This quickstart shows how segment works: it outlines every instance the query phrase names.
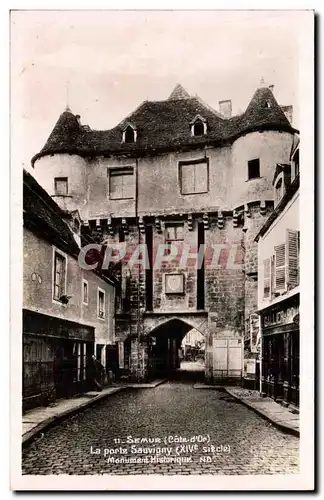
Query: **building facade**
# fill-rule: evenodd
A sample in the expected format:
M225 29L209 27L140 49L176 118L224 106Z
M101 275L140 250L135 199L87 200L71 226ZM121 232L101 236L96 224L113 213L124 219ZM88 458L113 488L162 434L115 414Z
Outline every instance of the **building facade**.
M231 101L221 101L219 113L197 97L191 96L178 84L169 98L163 101L145 101L116 127L106 131L97 131L80 123L80 117L67 109L59 118L45 146L32 160L36 175L42 185L64 209L79 210L82 221L82 235L109 246L116 244L125 247L126 257L112 267L121 281L121 300L116 316L116 338L119 343L119 364L138 380L143 380L178 365L177 355L183 338L190 329L195 328L206 338L205 376L208 381L239 381L244 375L244 340L250 325L250 316L257 312L257 246L255 236L273 209L273 195L272 180L276 164L289 162L295 131L270 89L263 85L257 89L244 113L231 117ZM144 258L136 266L128 264L140 244ZM201 247L205 256L202 265L197 265L197 253Z
M91 382L88 369L90 365L92 355L96 353L105 367L106 364L106 347L114 343L114 325L115 285L113 281L92 271L83 270L78 263L78 256L80 249L80 223L76 212L69 213L62 210L29 173L24 170L23 198L24 216L23 239L23 407L27 408L48 402L60 397L73 395L90 387Z
M261 336L262 344L261 349L262 357L261 364L262 368L261 391L285 405L299 406L299 294L299 269L300 237L299 214L299 150L296 144L290 163L277 165L273 180L275 204L274 211L261 229L257 236L258 246L259 271L258 290L258 307L260 316Z

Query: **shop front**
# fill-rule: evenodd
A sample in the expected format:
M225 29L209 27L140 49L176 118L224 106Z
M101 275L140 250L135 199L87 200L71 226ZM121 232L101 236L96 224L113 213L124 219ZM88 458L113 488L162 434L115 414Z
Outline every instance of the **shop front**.
M299 370L300 346L299 333L299 293L298 295L272 306L261 312L262 338L262 392L286 406L290 404L299 408Z
M91 388L91 382L89 374L89 369L94 349L94 328L74 322L23 309L23 410L52 402L56 399L71 396Z

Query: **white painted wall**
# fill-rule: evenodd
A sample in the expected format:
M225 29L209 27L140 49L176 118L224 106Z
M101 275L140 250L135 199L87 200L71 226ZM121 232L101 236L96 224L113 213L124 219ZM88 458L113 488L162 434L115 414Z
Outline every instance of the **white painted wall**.
M285 243L286 239L286 229L299 230L300 228L299 199L299 192L297 192L287 205L283 211L274 222L262 238L261 237L258 243L258 310L271 304L271 298L263 299L264 285L264 273L263 264L264 260L274 255L274 247L280 244Z

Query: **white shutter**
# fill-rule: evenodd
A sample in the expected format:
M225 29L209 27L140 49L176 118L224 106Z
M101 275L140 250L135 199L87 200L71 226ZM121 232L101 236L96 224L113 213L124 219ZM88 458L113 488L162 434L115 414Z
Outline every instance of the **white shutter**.
M298 235L298 231L289 229L287 229L286 238L286 264L287 262L286 271L286 280L288 289L291 289L295 287L299 284L299 268Z
M135 187L134 178L133 172L132 171L128 173L125 173L122 177L122 181L123 187L122 191L123 195L123 198L134 198L134 191Z
M271 278L271 260L272 259L268 258L263 261L264 272L264 290L263 297L266 298L270 298L270 292L271 282L270 284Z
M194 192L197 193L202 193L207 192L208 188L208 174L207 163L199 163L195 165L194 173L195 181L195 188Z
M286 290L286 255L285 244L280 244L282 245L275 246L275 291L278 292Z
M113 199L119 199L123 197L122 177L121 175L117 175L113 172L111 170L109 180L109 186L110 198Z
M181 188L182 194L187 194L196 192L195 191L194 168L195 166L191 164L185 165L186 164L182 165L181 166Z

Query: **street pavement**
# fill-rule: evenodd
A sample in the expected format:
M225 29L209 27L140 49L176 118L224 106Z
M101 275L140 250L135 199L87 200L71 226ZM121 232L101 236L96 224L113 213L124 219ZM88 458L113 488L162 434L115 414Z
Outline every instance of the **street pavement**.
M225 392L214 390L194 389L192 381L175 379L152 389L129 389L113 395L45 432L43 436L36 439L23 450L22 474L67 474L74 475L97 474L293 474L299 473L299 438L285 434L241 404Z

